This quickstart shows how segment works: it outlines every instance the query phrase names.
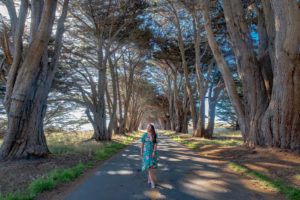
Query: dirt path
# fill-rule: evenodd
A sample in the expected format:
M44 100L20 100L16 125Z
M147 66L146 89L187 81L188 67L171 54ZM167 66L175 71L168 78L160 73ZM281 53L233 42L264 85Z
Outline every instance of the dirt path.
M147 183L147 173L141 172L140 149L140 140L136 141L130 146L103 165L98 171L66 197L67 200L80 200L85 199L90 200L103 199L107 200L114 199L173 199L186 200L192 199L219 200L225 199L236 200L255 200L284 199L281 195L264 191L260 189L257 185L246 178L239 176L228 171L221 164L214 161L202 158L192 152L178 143L170 139L163 135L159 135L160 142L158 146L159 152L159 167L156 171L158 188L152 191Z

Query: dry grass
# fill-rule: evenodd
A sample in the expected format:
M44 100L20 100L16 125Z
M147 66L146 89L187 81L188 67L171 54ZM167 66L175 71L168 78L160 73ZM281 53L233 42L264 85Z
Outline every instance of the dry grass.
M240 131L234 131L224 128L215 128L214 134L212 139L208 139L196 137L193 137L190 128L188 134L184 134L180 133L178 134L174 134L174 132L170 131L165 131L166 135L167 134L174 139L184 144L193 149L202 150L212 145L221 146L240 146L244 143L243 142L242 136Z

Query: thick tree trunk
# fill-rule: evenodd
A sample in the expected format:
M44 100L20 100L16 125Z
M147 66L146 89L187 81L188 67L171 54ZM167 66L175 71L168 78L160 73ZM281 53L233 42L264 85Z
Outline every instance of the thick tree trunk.
M97 141L102 141L111 140L111 135L108 135L106 131L103 131L103 120L102 122L103 116L102 117L101 113L93 112L93 115L94 117L92 125L93 125L94 133L92 139L95 139Z
M182 128L181 132L184 133L188 133L188 123L189 119L188 115L189 109L189 104L187 90L185 86L184 88L184 97L182 111L183 109L182 124Z
M215 119L215 115L216 103L214 102L210 102L209 104L208 123L207 130L206 128L205 134L205 138L212 138L214 129Z
M236 60L238 72L243 86L245 117L248 123L246 123L246 142L251 146L259 145L264 143L263 137L261 137L261 123L263 115L266 110L268 103L267 93L263 77L261 72L261 68L256 58L250 33L244 14L244 10L242 6L242 2L239 0L223 0L223 5L224 13L226 21L226 25L230 34L233 49L235 53Z
M206 1L202 1L205 25L210 45L218 63L223 76L230 99L237 114L243 135L250 146L265 144L278 147L285 148L299 149L300 144L299 129L299 90L300 86L299 81L299 36L300 26L296 19L300 19L300 15L297 2L291 0L287 2L277 1L271 1L272 9L268 0L263 2L265 28L261 21L258 25L260 41L259 52L268 51L268 54L264 53L263 56L270 55L269 62L267 57L258 61L255 54L248 26L245 19L244 12L241 1L237 0L223 0L223 6L227 27L230 34L232 43L236 58L238 69L243 86L244 101L245 107L239 106L237 99L234 94L236 92L231 88L230 79L226 72L226 64L222 55L217 47L211 28ZM269 63L273 64L272 69L274 76L273 83L269 76L271 69ZM274 37L273 31L276 30L275 43L272 42ZM268 38L268 49L266 43L262 38ZM243 116L243 108L245 113L241 123L240 116ZM257 12L258 17L262 20L261 13Z
M268 145L276 147L294 149L300 150L300 71L299 49L300 37L300 25L299 23L300 15L297 1L289 0L288 2L282 1L276 1L271 1L276 21L275 51L274 66L274 81L271 100L262 124L264 136Z
M61 47L61 41L64 30L64 21L66 17L68 5L68 1L64 1L63 11L58 23L55 41L54 54L49 65L48 53L48 49L47 45L49 40L55 15L57 1L53 0L47 0L45 3L44 11L41 17L40 24L25 57L22 63L19 56L21 53L20 43L18 41L22 36L23 22L20 19L16 29L17 32L15 40L15 44L14 63L9 74L5 103L8 115L8 125L6 137L0 151L0 157L3 159L26 158L46 156L49 152L43 130L43 120L46 110L46 103L48 95L57 66L59 56ZM28 5L28 1L22 1L21 9L27 10ZM23 19L23 14L20 14L21 19Z
M205 99L203 96L201 100L200 98L199 105L199 113L197 125L197 128L193 135L195 136L193 137L204 137L205 131L205 126L204 128L205 124Z
M215 77L216 74L215 73L214 76L213 76L209 90L208 99L209 108L208 117L208 125L205 131L205 133L204 137L207 138L212 138L214 129L215 119L215 114L216 106L217 102L221 100L223 97L223 95L220 96L220 95L224 89L224 85L223 81L221 77L218 77L218 81L216 85L215 82L216 82ZM214 72L217 73L219 72Z
M96 140L97 141L108 140L111 138L107 137L106 120L106 112L104 95L105 93L105 88L102 87L104 86L99 86L99 93L101 93L103 94L99 94L99 98L98 103L96 110L94 114L95 115L94 118L95 122L94 122L96 126L94 128L94 134L92 138ZM98 74L99 74L99 78L103 81L99 81L99 85L102 84L100 83L105 84L105 79L104 81L106 74L102 72L104 71L106 71L102 69Z
M96 106L96 110L92 113L95 115L94 118L95 127L94 134L91 138L97 140L95 141L110 140L112 135L108 135L108 133L106 125L106 111L105 94L107 85L106 80L106 66L109 55L108 56L109 53L107 49L105 49L105 56L103 56L104 52L103 51L103 40L100 36L100 38L98 38L98 48L97 52L99 68L98 71L98 102Z

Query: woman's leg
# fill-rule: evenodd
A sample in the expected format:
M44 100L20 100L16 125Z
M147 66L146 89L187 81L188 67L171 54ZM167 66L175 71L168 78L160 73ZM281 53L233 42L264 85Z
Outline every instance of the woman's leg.
M148 169L148 181L149 185L151 182L150 175L150 171Z
M151 184L155 185L154 178L154 176L153 167L150 167L149 169L149 173Z

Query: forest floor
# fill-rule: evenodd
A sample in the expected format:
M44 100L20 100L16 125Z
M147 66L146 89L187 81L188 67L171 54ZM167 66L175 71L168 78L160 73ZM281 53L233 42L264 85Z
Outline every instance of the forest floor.
M137 135L137 133L126 134L128 136L113 136L112 141L97 143L99 142L88 140L92 137L93 131L85 131L83 132L52 133L46 135L48 146L51 154L46 158L35 160L24 160L0 162L0 199L5 198L5 196L9 195L14 198L24 196L31 183L39 179L48 177L50 173L59 170L73 169L81 163L89 168L88 171L92 170L97 166L101 165L103 161L110 157L128 144L128 137ZM60 183L56 188L61 187L69 183ZM38 183L39 187L43 187L43 184ZM0 145L4 141L0 139ZM112 146L117 148L112 150ZM108 147L110 151L105 151Z
M264 175L271 180L282 180L285 185L300 189L300 154L294 151L275 148L267 148L258 147L251 149L244 146L240 131L234 131L223 128L216 128L214 132L214 138L210 140L210 139L199 138L193 137L191 133L187 134L176 134L170 131L165 132L167 135L188 147L194 151L200 156L211 160L215 160L226 165L227 166L231 164L237 165L249 172L257 172ZM273 188L268 186L268 184L262 184L261 187L267 190L272 190ZM299 190L296 194L299 195ZM239 172L238 172L240 174L244 174Z

